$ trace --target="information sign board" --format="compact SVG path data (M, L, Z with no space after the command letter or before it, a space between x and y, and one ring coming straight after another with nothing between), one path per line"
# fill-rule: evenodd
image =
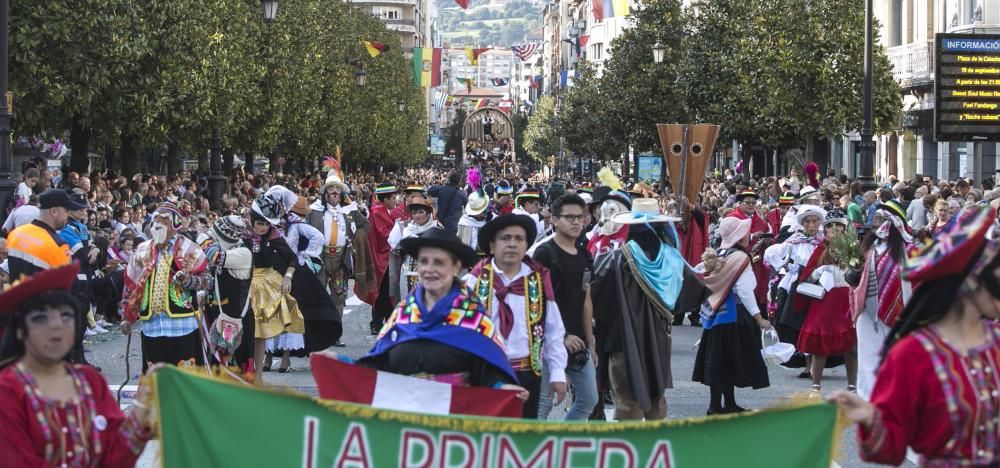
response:
M937 34L935 53L935 140L940 141L966 142L987 141L1000 141L1000 35L970 34Z

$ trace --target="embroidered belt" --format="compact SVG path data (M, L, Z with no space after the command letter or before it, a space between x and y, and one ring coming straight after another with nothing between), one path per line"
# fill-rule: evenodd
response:
M326 254L331 255L335 255L345 250L346 249L342 246L327 246L326 249Z
M531 360L530 356L525 356L527 357L517 359L513 359L509 360L509 362L514 371L518 372L521 371L532 371Z

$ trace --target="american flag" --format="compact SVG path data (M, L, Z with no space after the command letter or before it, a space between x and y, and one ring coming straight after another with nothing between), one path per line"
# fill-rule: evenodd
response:
M538 43L527 43L529 44L516 45L511 47L512 51L517 57L523 61L525 61L534 54L537 49L539 45Z

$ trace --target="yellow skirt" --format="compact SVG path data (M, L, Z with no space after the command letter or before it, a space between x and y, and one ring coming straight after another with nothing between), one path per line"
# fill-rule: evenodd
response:
M304 333L304 321L296 301L290 294L286 295L281 295L281 287L283 276L272 268L255 268L250 286L250 305L254 313L255 323L255 338L262 339L272 338L285 332L298 333Z

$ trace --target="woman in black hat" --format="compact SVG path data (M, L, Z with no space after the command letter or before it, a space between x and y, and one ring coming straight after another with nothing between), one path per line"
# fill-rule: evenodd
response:
M496 387L518 390L522 399L527 399L527 390L513 384L518 381L506 358L503 341L483 305L473 293L458 281L458 275L463 267L471 267L479 258L472 249L461 242L454 233L435 227L415 236L400 241L400 247L406 254L417 258L417 270L420 282L396 308L382 329L372 351L360 361L363 365L398 374L425 376L430 379L460 385Z

